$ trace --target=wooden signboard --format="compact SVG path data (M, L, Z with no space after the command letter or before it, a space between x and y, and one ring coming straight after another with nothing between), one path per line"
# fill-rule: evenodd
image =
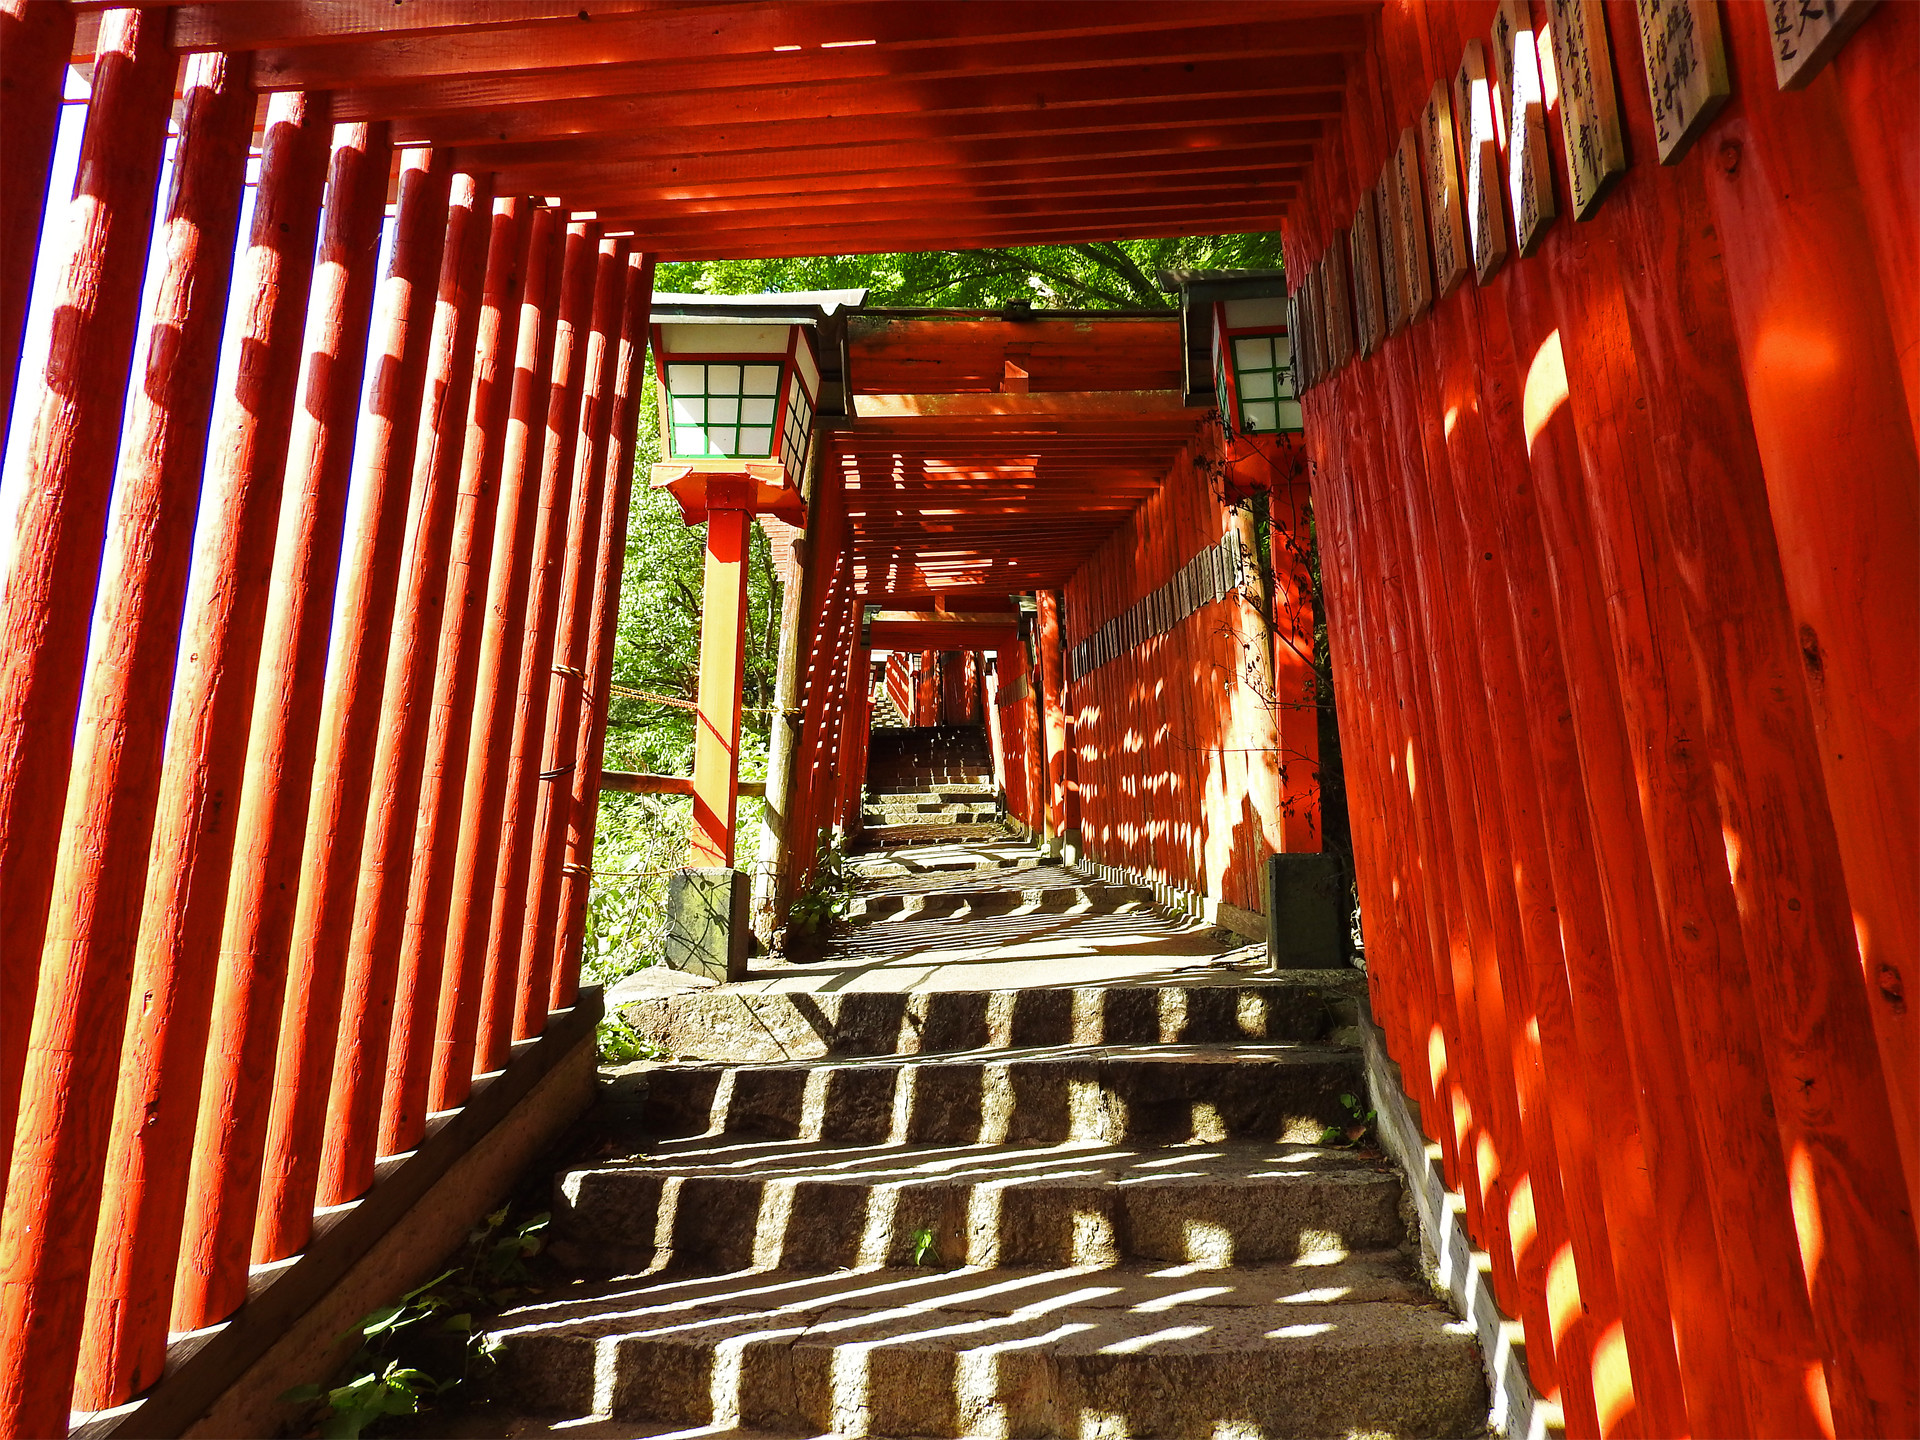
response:
M1602 0L1547 0L1573 214L1577 220L1589 216L1625 169L1626 158Z
M1327 377L1329 371L1323 283L1320 264L1316 263L1309 268L1307 279L1307 308L1305 319L1313 373L1313 382L1316 387Z
M1649 90L1660 162L1664 165L1676 164L1729 99L1730 83L1721 31L1717 0L1637 0L1643 64Z
M1807 87L1870 12L1877 0L1767 0L1774 63L1778 89L1785 91Z
M1447 82L1436 79L1421 115L1421 134L1437 298L1444 298L1465 278L1469 268L1466 238L1462 221L1452 106Z
M1355 352L1355 344L1348 258L1348 238L1346 230L1335 230L1331 236L1322 263L1327 295L1330 368L1337 371L1351 362Z
M1288 312L1288 335L1293 388L1295 398L1306 393L1307 387L1304 336L1302 319L1301 290L1298 286L1287 298Z
M1394 182L1395 160L1389 158L1374 186L1373 196L1380 260L1383 338L1398 333L1407 322L1402 242L1399 238L1397 187Z
M1309 313L1307 319L1307 327L1311 346L1316 386L1327 378L1330 373L1323 264L1317 262L1310 270L1308 278Z
M1410 322L1422 318L1431 308L1434 299L1429 264L1426 213L1418 154L1419 142L1412 126L1403 129L1393 160L1395 195L1399 228L1398 235L1407 318Z
M1354 282L1356 343L1360 357L1372 356L1384 337L1379 257L1375 216L1375 197L1372 190L1362 190L1350 234L1349 250Z
M1462 132L1466 222L1474 270L1479 281L1484 284L1506 260L1510 248L1499 166L1494 91L1483 44L1477 39L1469 40L1455 78L1455 113Z
M1507 196L1513 218L1518 253L1522 258L1533 254L1558 211L1550 174L1538 42L1526 0L1499 0L1492 31L1495 78L1500 93L1499 112L1506 120Z

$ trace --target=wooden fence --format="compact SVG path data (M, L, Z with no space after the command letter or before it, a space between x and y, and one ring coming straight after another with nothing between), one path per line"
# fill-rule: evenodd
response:
M652 273L646 256L422 148L396 152L385 124L334 124L325 94L277 93L265 107L250 222L240 230L257 101L245 62L167 49L165 10L114 10L103 16L72 199L47 193L74 10L7 6L3 386L20 412L18 533L0 614L0 1137L12 1146L0 1240L0 1432L64 1435L69 1411L121 1403L159 1377L170 1333L223 1321L246 1299L250 1263L289 1257L307 1244L316 1211L364 1194L379 1156L400 1154L574 997L601 749L598 696L609 674ZM50 337L18 377L30 278L49 207Z
M1777 85L1769 18L1801 7L1667 5L1698 23L1724 19L1730 100L1664 165L1634 6L1556 0L1544 5L1385 6L1369 53L1349 71L1344 119L1309 174L1286 239L1302 313L1306 427L1375 1007L1510 1312L1523 1319L1534 1380L1562 1401L1573 1434L1906 1435L1916 1431L1915 1017L1903 985L1915 962L1919 472L1915 464L1920 10L1885 4L1803 89ZM1537 56L1546 103L1488 131L1506 73L1524 100ZM1564 129L1610 181L1568 192ZM1528 244L1513 241L1501 208L1516 193ZM1523 186L1502 183L1517 148ZM1527 174L1525 145L1551 164Z

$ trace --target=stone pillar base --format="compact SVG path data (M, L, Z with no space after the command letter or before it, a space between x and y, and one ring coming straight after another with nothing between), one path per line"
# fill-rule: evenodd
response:
M664 942L665 962L669 967L721 981L736 981L746 979L750 922L751 882L747 873L727 868L690 868L671 875L667 895L668 924Z
M1267 937L1269 965L1277 970L1338 968L1343 965L1347 919L1344 890L1335 857L1324 852L1272 854L1268 863Z

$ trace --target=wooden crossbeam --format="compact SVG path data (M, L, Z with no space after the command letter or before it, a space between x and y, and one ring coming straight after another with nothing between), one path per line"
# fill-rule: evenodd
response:
M1330 118L1339 114L1343 60L1331 55L1298 58L1283 65L1240 57L1201 64L1168 62L1053 72L1044 76L920 78L740 88L723 79L712 89L661 91L651 87L632 95L521 101L515 107L441 113L409 108L404 133L418 132L436 143L483 147L562 143L591 136L614 137L701 126L751 127L802 123L826 115L885 131L969 117L1042 114L1055 118L1118 106L1176 102L1235 106L1270 117ZM386 104L364 103L367 109L419 106L419 98L399 91Z
M928 0L915 6L889 3L659 6L643 13L606 15L570 25L474 28L428 37L370 30L353 45L296 43L257 50L253 79L260 88L345 89L439 76L554 72L618 62L747 59L781 53L799 67L823 51L857 48L896 52L950 48L959 40L987 46L1062 46L1101 36L1252 23L1252 6L1230 0L1190 0L1181 6L1175 26L1158 6L1105 4L1102 0L963 0ZM1267 10L1275 29L1292 5ZM1351 11L1351 6L1326 6L1319 11ZM1303 12L1294 24L1316 18Z

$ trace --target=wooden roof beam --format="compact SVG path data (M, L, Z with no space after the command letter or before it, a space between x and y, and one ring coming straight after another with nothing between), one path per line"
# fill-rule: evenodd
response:
M1165 137L1143 153L1163 152L1176 141L1194 149L1223 144L1236 132L1263 131L1273 143L1311 144L1323 133L1318 116L1338 110L1317 100L1295 106L1314 113L1304 118L1286 111L1298 98L1281 96L1267 109L1263 104L1237 101L1155 101L987 114L868 116L807 118L768 124L657 126L618 136L559 137L521 143L456 147L456 163L465 168L521 175L549 167L592 173L608 167L656 163L665 158L734 155L786 155L842 149L926 145L961 154L980 144L1082 137L1121 137L1138 133Z
M806 206L806 224L811 228L830 227L840 220L867 228L886 223L914 223L937 215L968 223L1036 218L1056 219L1081 214L1109 214L1139 206L1148 209L1267 206L1275 215L1297 192L1297 185L1288 179L1249 185L1137 186L1056 196L982 197L952 193L902 201L885 191L850 195L831 204ZM747 208L718 203L700 207L664 206L641 212L598 204L575 208L592 208L603 227L630 228L645 236L666 240L677 233L704 231L718 217L742 232L764 227L770 219L781 218L781 228L791 224L794 205Z
M831 229L805 232L788 239L742 241L728 238L723 227L717 227L711 238L645 246L663 262L772 258L907 252L935 249L966 249L1073 242L1086 240L1170 238L1255 232L1277 228L1281 216L1270 212L1259 217L1226 217L1217 221L1197 220L1167 222L1065 226L1043 231L997 232L950 229L943 232L893 233L853 236Z
M654 130L788 125L828 116L882 130L963 117L1059 115L1131 104L1230 104L1250 114L1324 119L1341 113L1344 66L1339 56L1315 56L1280 64L1239 61L1112 68L1039 77L1010 77L987 86L971 78L934 82L867 81L854 86L790 86L768 91L687 91L601 99L564 98L523 104L517 110L431 114L416 110L401 122L399 134L440 144L521 146L580 141L589 137L647 135Z
M792 256L949 250L1114 239L1256 232L1277 228L1285 207L1249 201L1243 204L1124 208L1027 218L974 217L966 214L937 214L871 226L811 222L801 217L786 225L761 228L730 225L722 215L697 225L652 226L639 239L649 251L718 257L752 254Z
M867 46L808 54L802 63L791 55L641 61L592 65L557 72L477 73L438 79L419 77L397 86L359 86L346 93L342 104L357 118L388 118L435 113L479 112L510 121L517 108L551 102L677 95L727 95L753 107L789 91L855 96L861 87L938 86L954 81L981 85L983 96L1022 86L1028 99L1048 99L1072 77L1132 70L1147 65L1204 66L1225 63L1270 67L1345 57L1361 48L1342 42L1361 28L1347 19L1288 23L1265 20L1192 30L1173 23L1162 29L1074 39L1064 67L1062 51L1020 42L938 44L912 52Z
M970 194L1070 192L1072 186L1097 187L1134 180L1146 186L1219 175L1225 184L1265 175L1292 182L1313 156L1312 147L1303 145L1229 148L1135 156L1119 171L1101 156L1032 162L1013 168L975 171L967 177ZM735 180L684 183L671 178L658 184L623 184L604 199L608 214L643 213L657 203L688 204L745 200L770 208L792 208L805 195L809 204L859 203L866 194L884 192L892 196L950 196L952 184L938 179L939 172L924 166L863 172L856 192L841 172L772 178L760 172Z
M845 183L874 172L918 171L952 177L977 173L985 176L1068 162L1136 162L1145 157L1186 157L1203 164L1216 152L1311 145L1322 128L1313 120L1240 124L1229 122L1177 130L1136 129L1039 136L979 136L965 142L927 141L866 143L762 152L732 151L679 155L660 153L624 162L601 157L593 164L560 162L519 167L500 176L503 191L533 193L537 184L553 182L614 202L628 188L755 179L759 184L782 183L804 176L833 176Z
M1101 0L925 0L909 5L870 0L865 3L786 3L662 6L642 13L608 16L568 26L468 28L430 36L369 32L352 44L296 44L256 50L253 80L261 89L344 89L377 84L400 85L429 77L562 71L605 64L783 56L797 79L806 77L811 57L840 48L910 51L949 48L961 41L989 45L1062 47L1086 38L1249 23L1260 16L1246 0L1186 0L1173 14L1155 5L1114 5ZM1316 6L1319 17L1294 4L1266 10L1275 26L1327 17L1328 10L1351 21L1353 6ZM209 33L208 48L225 48Z

